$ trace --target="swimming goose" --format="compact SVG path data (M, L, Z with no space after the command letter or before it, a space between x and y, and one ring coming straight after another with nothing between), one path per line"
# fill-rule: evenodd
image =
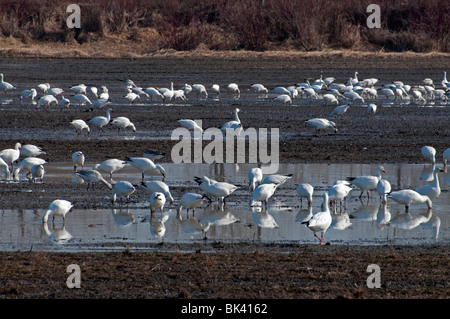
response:
M421 149L421 153L425 160L426 160L432 164L435 164L436 149L434 147L430 146L423 146Z
M159 192L155 192L151 194L150 199L150 205L151 215L158 209L160 209L161 215L162 217L163 212L163 208L165 204L166 200L165 196L163 193Z
M73 206L72 203L66 200L57 199L57 200L52 201L49 205L48 209L44 215L43 218L43 223L47 223L49 215L53 213L53 217L52 221L54 222L55 218L55 216L61 216L63 219L63 223L65 226L65 217L67 213L71 210Z
M100 164L96 164L93 168L94 169L100 171L100 172L109 173L111 181L113 173L118 171L125 167L127 164L127 162L122 160L116 159L109 159L107 160L106 160Z
M261 184L263 177L263 173L261 168L259 167L254 167L256 168L251 168L248 173L249 183L249 191L252 192L253 192L256 187L260 184Z
M415 190L418 193L422 195L426 195L430 200L433 200L440 196L441 192L441 189L439 184L439 180L438 173L444 171L436 166L433 171L433 175L434 179L432 184L426 185L420 187Z
M409 206L417 204L426 203L428 208L431 209L432 207L432 202L427 196L419 194L419 193L413 190L407 189L403 189L405 190L394 191L389 194L389 198L391 198L395 201L401 204L405 205L405 209L406 213L409 209Z
M325 130L328 128L333 128L336 134L338 131L338 130L335 123L326 119L322 118L314 118L306 121L304 122L315 127L316 129L316 134L318 134L321 130Z
M326 231L330 226L332 222L332 218L328 202L329 201L328 194L324 192L323 197L323 204L324 210L316 213L307 221L301 223L306 224L308 228L314 232L314 236L320 240L319 244L323 244L324 240L324 235ZM316 234L321 231L321 237Z
M18 160L19 159L22 146L20 143L16 143L14 149L6 149L1 151L0 154L0 158L2 158L7 164L12 166L11 167L10 172L13 172L14 168L14 162Z
M78 119L73 121L69 123L76 129L78 135L82 135L81 134L84 129L90 134L90 129L86 122L84 120Z
M195 209L203 203L205 199L205 197L199 194L193 193L184 193L182 197L178 206L177 207L177 214L181 214L182 209L185 208L187 209L186 215L187 219L189 216L189 209L193 209L193 215L195 218Z
M109 107L106 111L106 116L97 116L89 120L89 123L103 130L103 127L109 123L110 122L112 109L110 108Z
M302 199L305 198L306 198L308 205L308 206L312 206L312 204L314 188L313 186L307 183L301 183L303 184L299 184L296 188L297 194L299 195L300 199L300 209L302 206Z
M210 195L219 198L219 203L225 203L225 198L232 194L238 187L229 183L225 182L217 182L208 178L207 176L200 177L195 177L195 181L199 184L204 191Z
M130 164L137 169L142 172L142 182L144 182L145 174L146 173L155 172L155 171L160 173L163 177L163 182L165 179L165 172L164 168L160 165L155 165L153 161L148 158L142 157L126 157L125 161Z
M262 203L262 208L266 210L268 209L268 201L273 195L275 191L278 186L277 184L261 184L252 192L252 196L250 206L254 206L255 202L257 201L261 201Z
M143 186L151 193L159 192L164 194L164 195L170 202L172 204L174 203L174 199L171 194L169 186L164 182L162 181L147 181L142 183L142 187Z
M74 172L76 172L79 165L80 166L81 166L83 170L85 161L85 156L82 151L77 151L72 154L72 159L74 166Z
M118 181L114 186L112 191L111 200L113 204L115 203L117 195L120 199L120 202L122 205L123 197L126 197L128 203L129 199L129 196L134 193L136 189L135 188L130 182L126 181Z
M369 191L372 190L376 190L378 182L381 178L381 172L386 173L386 171L383 166L378 166L376 169L376 175L369 175L356 177L350 177L346 179L352 184L358 186L362 190L360 195L359 198L361 198L365 190L367 192L367 196L370 197Z
M114 126L118 127L118 134L120 133L120 129L126 130L124 129L129 128L133 130L133 132L136 132L136 128L134 124L126 117L115 117L111 122L111 124L116 125Z
M99 182L101 182L105 184L108 188L112 190L114 188L113 187L109 182L105 180L101 174L96 170L82 170L80 171L75 172L75 174L86 182L88 183L88 184L87 188L88 190L92 183L92 190L94 187L94 183Z

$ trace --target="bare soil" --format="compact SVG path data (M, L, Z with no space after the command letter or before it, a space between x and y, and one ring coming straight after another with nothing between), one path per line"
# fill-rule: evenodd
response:
M149 247L150 252L71 253L37 252L0 252L0 298L153 298L199 298L206 299L229 298L294 299L311 298L449 298L449 248L445 246L347 246L276 245L205 243L185 246L169 245ZM171 130L178 127L177 120L182 118L203 119L205 127L216 127L231 118L235 107L241 108L241 119L245 127L278 127L285 136L280 141L280 158L281 162L370 163L423 162L419 149L424 145L433 145L438 153L438 163L450 139L450 107L382 107L374 117L368 117L365 107L352 106L344 116L335 119L339 130L337 134L330 132L318 137L304 122L311 117L326 117L334 107L315 104L285 106L256 102L252 105L242 105L239 100L232 103L211 103L193 99L189 104L138 106L112 106L115 116L129 116L139 130ZM85 59L7 59L0 61L0 66L8 82L21 84L21 89L44 82L66 87L80 83L120 87L122 79L130 78L144 86L192 83L219 83L223 86L232 81L247 86L257 81L269 86L288 85L319 77L321 73L337 77L342 82L358 70L361 77L378 77L382 83L400 80L410 83L420 83L425 76L441 80L442 72L450 66L449 57L423 58L364 59L336 56L329 58L281 59L272 57L258 59L170 58L105 60ZM73 151L83 150L92 161L100 161L111 157L140 156L145 149L154 148L169 153L176 141L164 140L150 141L111 139L99 139L94 131L89 138L79 137L60 141L51 136L30 139L25 135L19 140L7 136L25 129L58 130L70 129L68 122L75 118L89 118L104 111L85 112L86 108L77 106L61 111L57 108L36 110L33 106L20 106L17 91L12 104L2 106L0 121L0 149L11 148L16 142L38 144L48 153L44 157L50 161L69 161ZM44 183L45 194L22 191L35 186L26 183L0 183L1 208L45 208L50 200L64 194L87 206L95 207L104 194L104 189L98 189L86 195L75 191L70 183ZM77 263L82 269L82 284L80 289L68 289L66 266ZM374 263L381 267L381 288L371 289L366 286L367 266ZM108 128L112 137L117 132ZM170 156L161 161L170 161Z

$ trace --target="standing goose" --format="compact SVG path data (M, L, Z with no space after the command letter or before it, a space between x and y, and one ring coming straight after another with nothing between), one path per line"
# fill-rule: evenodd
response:
M266 210L268 209L268 201L273 195L275 191L278 186L277 184L260 184L252 193L252 197L250 206L254 206L254 202L259 201L263 202L262 203L262 208Z
M202 127L198 125L195 121L188 119L181 119L183 120L178 120L179 124L184 127L190 130L196 131L203 132L203 131Z
M315 127L316 128L316 132L317 136L319 134L322 129L323 131L329 128L335 129L334 130L336 134L338 131L336 124L332 121L322 118L314 118L306 121L304 122Z
M269 175L264 178L261 184L268 184L273 183L278 185L279 186L283 185L285 183L290 179L291 179L293 175L291 174L285 174L287 175L281 174L271 174L273 175Z
M170 199L169 200L172 205L174 203L174 199L171 194L169 186L164 182L162 181L146 181L148 182L143 182L142 185L151 193L160 192L158 193L163 193L166 199Z
M22 146L20 143L16 143L14 149L6 149L1 151L0 154L0 158L2 158L7 164L12 166L11 167L10 172L12 173L14 169L14 162L18 160L19 159Z
M106 116L97 116L89 120L89 123L103 130L103 127L109 123L111 119L111 115L112 109L110 108L109 107L106 111Z
M107 160L106 160L100 164L95 165L93 169L100 171L100 172L109 173L110 177L110 180L112 180L112 176L114 172L118 171L123 168L127 165L127 162L122 160L116 159L109 159Z
M15 89L15 87L11 84L7 82L4 81L4 77L3 73L0 73L0 88L2 91L3 89L6 95L6 91L9 90Z
M115 125L118 129L118 134L120 133L120 129L126 130L125 129L129 128L134 132L136 132L136 128L134 124L126 117L116 117L118 118L114 118L111 122L111 124Z
M76 129L77 133L77 135L81 135L82 131L85 130L86 130L89 135L90 133L90 129L86 122L84 120L78 119L73 121L69 123Z
M377 186L378 183L381 178L381 172L386 173L386 171L383 166L378 166L376 169L376 175L370 175L355 177L357 178L351 177L347 178L348 182L349 180L351 184L358 186L362 190L360 195L359 198L361 198L365 190L367 193L368 199L370 196L369 191L374 190L376 190Z
M210 195L219 198L219 203L225 203L225 198L232 194L238 187L229 183L225 182L217 182L212 180L205 176L198 178L200 177L195 177L196 182L200 185L202 189Z
M144 182L145 174L146 173L154 172L157 171L163 176L163 181L165 178L165 171L161 165L155 165L153 161L148 158L142 157L126 157L125 161L130 164L141 172L142 176L142 182Z
M114 186L112 191L111 200L113 204L115 203L117 195L120 199L120 203L122 204L123 197L126 197L128 203L129 199L129 196L133 193L134 193L136 189L135 188L130 182L126 181L118 181Z
M450 148L447 148L443 153L444 169L447 167L447 164L450 160Z
M391 186L390 182L385 179L380 179L377 184L377 185L376 189L380 196L381 202L382 203L384 204L387 203L387 199L388 195L391 191Z
M339 200L340 204L340 210L342 211L343 202L349 194L352 189L350 186L345 183L337 182L328 190L328 193L329 201L334 203L334 211L338 210L337 209L337 205L335 202ZM344 208L346 207L344 201Z
M426 195L430 200L433 200L440 196L441 192L441 188L440 187L438 173L442 171L444 171L437 167L435 167L433 171L433 175L434 179L432 184L422 186L417 189L416 188L416 192L422 195Z
M304 184L299 184L296 188L297 194L299 195L300 199L300 209L302 206L302 199L305 198L307 199L308 206L312 206L312 204L314 188L313 186L307 183L302 183Z
M193 215L195 218L195 209L203 203L205 199L205 197L199 194L193 193L184 193L182 197L178 206L177 207L177 214L181 214L182 209L185 208L187 209L186 215L187 219L189 216L189 209L193 209Z
M320 244L323 244L324 240L324 235L326 231L330 226L332 222L332 218L328 202L329 198L327 193L323 193L323 204L324 210L317 213L312 216L308 221L302 222L302 224L306 224L308 228L314 232L314 236L320 240ZM321 237L316 234L321 231Z
M150 206L151 214L153 217L153 213L158 209L160 209L161 215L162 217L163 212L163 208L165 204L166 200L165 195L162 193L158 192L154 192L150 197Z
M259 167L254 167L256 168L251 168L248 173L249 183L249 191L252 192L253 192L256 187L260 184L261 184L263 177L263 173L261 168Z
M405 190L394 191L389 194L389 198L390 198L399 203L405 205L405 211L408 212L410 204L411 205L425 203L426 203L428 208L431 209L432 207L432 202L427 196L419 194L419 193L413 190L407 189L403 189Z
M49 215L53 213L53 223L55 219L55 216L61 216L63 219L63 223L65 226L65 218L66 214L70 211L73 206L72 203L66 200L57 199L57 200L52 201L49 205L48 209L44 215L43 218L43 223L47 223Z
M421 149L421 153L425 160L431 163L431 164L435 164L436 149L434 147L430 146L423 146Z
M18 180L18 176L19 172L23 171L27 171L26 177L29 178L30 173L31 175L31 170L34 165L42 165L46 163L48 163L43 159L35 157L27 157L21 161L19 167L16 168L13 172L13 176L14 180Z
M43 165L41 164L36 164L32 166L31 171L31 177L30 182L32 183L36 183L36 179L40 179L41 183L43 183L43 178L45 173L45 169Z
M88 184L87 188L88 190L92 183L92 190L94 187L94 183L99 182L105 184L108 188L112 190L114 188L113 187L109 182L105 180L101 174L96 170L82 170L80 171L75 172L75 174L86 182L88 183Z
M240 96L240 90L237 84L235 83L230 83L227 87L232 93L236 94L236 98L239 98Z
M21 150L20 156L24 158L29 157L35 157L46 154L46 152L42 150L42 148L32 144L24 144L26 145L22 145Z
M77 172L77 168L80 166L81 166L83 170L84 166L85 160L85 156L83 152L79 151L72 153L72 159L74 166L74 172Z
M237 129L240 127L242 127L241 124L238 114L240 111L239 107L238 109L237 107L234 112L235 114L235 120L229 121L222 125L222 126L220 129L220 130L225 131L228 129L236 130Z
M52 95L45 95L41 97L37 105L37 108L40 108L41 105L45 105L50 106L54 101L57 105L58 104L58 100Z

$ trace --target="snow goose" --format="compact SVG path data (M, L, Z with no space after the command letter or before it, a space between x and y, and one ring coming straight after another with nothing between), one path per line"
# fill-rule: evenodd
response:
M444 171L436 166L433 171L433 176L434 178L432 183L428 185L425 185L420 187L415 190L418 193L422 195L426 195L430 200L433 200L440 196L441 192L441 188L440 187L438 173Z
M249 183L249 191L252 192L253 192L256 187L260 184L261 184L263 177L263 173L261 168L259 167L254 167L256 168L251 168L248 173Z
M377 185L376 189L380 196L381 202L382 204L387 203L387 197L388 195L391 191L391 185L389 181L385 179L380 179L377 184Z
M316 134L318 134L322 129L323 131L329 128L332 128L337 134L338 130L336 124L332 121L322 118L314 118L306 121L304 122L315 127L316 129Z
M227 87L227 89L233 93L234 95L235 93L235 97L238 98L240 97L240 90L238 84L234 83L230 83Z
M169 89L166 89L162 91L159 92L162 93L164 97L164 101L169 100L170 102L174 96L174 91L173 82L171 82L170 87Z
M195 121L188 119L182 119L177 121L182 126L188 129L188 130L192 130L196 131L203 132L202 126L201 128Z
M159 192L164 194L164 195L172 204L174 203L174 199L171 194L169 186L164 182L160 181L148 181L142 183L143 187L151 193Z
M26 145L22 145L21 149L20 156L24 158L29 157L35 157L46 154L46 152L41 148L35 145L31 144L24 144Z
M210 179L206 176L200 177L195 177L196 182L200 185L202 189L210 195L219 198L219 203L225 203L225 198L232 194L238 187L232 184L225 182L217 182Z
M152 87L149 87L144 89L144 92L148 94L152 102L155 97L162 99L163 101L164 99L164 95L159 92L156 88Z
M60 104L63 109L64 107L67 108L70 106L70 100L66 98L63 96L61 96L60 100Z
M93 110L95 108L101 108L107 105L112 104L110 103L112 102L107 99L106 99L101 98L97 99L91 104L90 109Z
M220 86L218 84L213 84L211 87L211 91L212 89L213 93L218 94L220 94Z
M97 116L89 120L89 124L93 125L103 130L103 127L109 123L110 122L112 109L110 108L109 107L106 111L106 116Z
M160 192L155 192L151 194L150 199L150 204L151 216L158 208L160 211L162 217L163 211L163 209L166 202L166 199L164 194Z
M71 90L78 94L86 94L87 92L86 93L87 86L83 84L81 84L74 86L70 87Z
M10 178L10 173L8 164L0 157L0 168L2 168L4 172L5 178L5 180L9 180Z
M430 163L431 164L435 164L436 149L434 147L430 146L423 146L421 149L421 153L424 159Z
M291 174L271 174L273 175L269 175L264 178L261 184L268 184L273 183L278 185L279 186L283 185L284 184L290 179L291 179L293 175Z
M268 209L268 201L273 195L278 186L277 184L271 184L262 184L257 187L252 193L252 196L250 206L254 206L256 201L261 201L262 203L262 208L266 210Z
M339 105L341 106L336 106L333 111L329 114L330 117L335 116L343 115L348 109L350 105Z
M267 95L268 94L268 90L264 85L260 84L252 84L250 87L257 93L263 93Z
M313 196L314 191L314 187L310 184L306 183L301 183L303 184L299 184L296 188L297 194L299 195L300 199L300 209L302 206L302 199L305 198L306 198L308 205L308 206L312 206Z
M142 172L142 182L144 182L145 174L145 173L149 173L157 171L158 172L163 176L163 181L165 178L165 171L161 165L156 165L153 161L148 158L142 157L126 157L125 161L130 164L137 169Z
M186 215L187 219L189 216L189 209L193 209L193 215L195 218L195 209L203 203L205 199L205 197L199 194L193 193L184 193L182 197L178 206L177 207L177 214L181 214L182 209L185 208L187 209Z
M81 166L83 170L85 161L85 156L82 151L77 151L72 154L72 159L74 167L74 172L77 172L78 167Z
M0 73L0 88L2 91L3 89L6 95L6 91L9 90L16 89L13 85L9 83L4 81L4 77L3 73Z
M42 104L43 105L50 106L54 101L57 105L58 104L58 100L52 95L45 95L41 97L37 105L37 108L40 108Z
M127 164L127 162L122 160L116 159L108 159L101 163L94 166L93 169L97 170L100 172L108 173L110 176L110 180L112 180L112 174L124 168Z
M37 93L36 89L33 88L29 90L25 90L21 91L20 97L21 103L23 99L23 98L27 97L31 98L31 99L33 103L37 95Z
M125 94L124 97L127 101L128 99L130 106L135 100L140 99L140 95L131 91L131 89L128 89L126 96Z
M369 191L374 190L376 190L377 186L378 183L381 178L381 172L386 173L386 171L383 166L378 166L376 169L376 175L367 175L356 177L350 177L346 179L352 184L357 186L362 190L360 195L359 198L361 198L365 190L367 192L367 196L370 197L369 192Z
M395 94L393 90L385 87L386 88L382 88L378 89L378 93L377 91L378 96L385 96L387 100L390 97L395 97Z
M39 158L35 157L27 157L21 161L19 166L14 170L13 175L14 180L18 180L18 174L22 171L27 171L26 178L27 176L27 179L31 172L31 168L35 165L41 165L47 163L44 159Z
M340 183L338 182L333 185L328 191L328 193L329 201L333 203L334 204L334 208L335 212L337 208L337 203L335 202L339 201L340 205L340 210L342 211L343 202L347 197L352 189L350 186L344 183ZM346 206L344 201L344 203L344 209Z
M343 93L344 97L345 97L351 100L352 102L359 101L360 103L364 103L364 98L361 97L358 93L354 91L349 91L351 92L345 92Z
M43 223L47 223L48 222L48 218L50 214L53 214L53 218L52 220L54 223L55 217L56 216L61 216L63 219L63 224L65 224L65 217L67 213L71 210L73 206L72 203L66 200L57 199L57 200L52 201L49 205L48 209L44 215L43 218Z
M328 104L334 105L332 104L338 105L339 103L339 102L335 95L328 93L327 93L323 95L323 100L325 104L330 105Z
M134 193L136 189L135 188L130 182L126 181L120 181L113 185L114 186L112 191L111 200L113 204L116 202L117 195L120 199L120 200L121 205L123 201L123 197L126 197L128 203L129 199L129 196Z
M300 87L301 88L297 88L299 94L303 95L301 96L306 96L308 98L313 99L311 98L317 99L319 98L318 94L316 92L313 87L308 88Z
M412 205L426 203L428 208L431 209L432 207L432 202L426 195L422 195L413 190L409 189L403 189L405 190L394 191L389 194L389 198L390 198L399 203L405 205L405 211L409 211L409 206Z
M76 175L82 179L88 184L87 189L92 185L92 189L94 189L94 183L99 182L105 184L108 188L112 190L114 188L113 187L109 182L105 180L101 174L101 173L96 170L83 170L75 172Z
M31 177L30 182L35 184L38 179L43 183L43 178L45 173L45 169L43 165L41 164L36 164L31 167Z
M287 88L283 87L276 87L272 89L271 88L270 92L276 94L280 95L285 94L289 96L291 96L291 93Z
M307 221L301 223L306 224L308 228L314 232L314 236L320 240L320 244L323 244L324 240L324 235L326 231L330 226L332 222L332 218L328 202L329 198L327 193L323 193L323 204L324 210L316 213ZM316 235L319 232L321 232L321 236Z
M109 91L105 86L101 86L101 90L99 95L99 99L109 100Z
M372 103L369 103L367 107L367 111L369 115L371 114L375 114L377 110L377 105Z
M9 165L11 165L11 169L10 172L13 172L14 168L14 162L15 162L19 159L22 146L20 143L16 143L14 147L14 149L5 149L0 152L0 158L1 158Z
M446 76L446 74L447 76L446 71L443 71L443 80L441 82L441 86L444 88L446 88L446 84L449 83Z
M50 88L47 92L47 94L50 94L56 96L61 94L65 91L63 89L59 88L52 88L54 87Z
M274 101L281 102L282 104L286 104L287 103L291 105L292 104L292 100L290 96L291 95L285 94L281 94L274 98Z
M110 123L118 128L118 134L120 133L120 129L126 130L125 129L129 128L134 132L136 132L136 128L134 124L126 117L115 117Z
M204 85L200 84L194 84L190 87L192 87L192 90L196 92L197 96L201 96L203 93L207 99L208 95L208 94ZM186 85L185 86L186 88Z
M51 87L49 83L40 83L42 84L38 84L37 86L44 94L45 95L46 93L50 88Z
M71 125L75 128L78 135L82 135L81 134L84 129L90 134L90 129L86 122L84 120L78 119L70 122Z
M235 119L227 122L221 126L220 130L225 131L228 129L236 130L237 129L242 127L241 124L238 113L240 112L240 110L239 108L235 108L234 112L235 116Z
M92 94L93 94L95 98L98 98L98 88L93 86L92 85L89 89Z
M443 158L444 166L444 170L447 166L447 164L450 160L450 148L447 148L443 153Z

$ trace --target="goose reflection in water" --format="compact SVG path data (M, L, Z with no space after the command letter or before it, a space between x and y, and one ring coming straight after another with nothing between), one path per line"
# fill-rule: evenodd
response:
M391 213L387 203L380 203L380 205L377 216L377 224L379 227L379 228L383 229L386 224L388 224L391 219Z
M377 215L379 208L379 204L377 203L373 203L371 204L367 203L365 204L361 202L361 206L355 210L350 214L350 218L353 218L365 221L373 221L377 220Z
M211 203L204 209L204 213L198 219L199 222L204 225L208 224L218 226L225 226L230 225L237 222L240 222L240 219L233 215L227 207L223 203L219 204L215 204Z
M67 231L64 225L60 227L55 227L54 223L53 225L53 229L51 231L49 228L48 223L43 223L43 226L44 230L50 241L59 244L63 244L67 243L71 238L72 240L72 235Z
M352 225L351 220L350 222L350 217L347 212L348 211L340 211L340 212L332 214L332 223L331 225L333 229L340 230L345 230L351 227Z
M166 232L166 228L165 224L169 218L169 216L167 215L163 215L155 214L150 217L150 234L152 237L159 238L163 238Z
M129 208L124 209L122 207L118 210L114 208L111 211L115 224L121 227L126 227L132 225L135 221L135 219L134 215L130 213Z
M207 239L206 234L209 229L211 225L208 221L206 225L205 225L201 223L198 219L192 216L192 217L187 218L183 219L183 218L181 214L177 214L177 220L180 226L182 231L186 234L191 235L204 234L204 238L202 239L206 240Z
M300 222L301 223L306 222L311 219L311 218L313 215L313 208L311 204L307 209L300 209L296 216L296 221Z

